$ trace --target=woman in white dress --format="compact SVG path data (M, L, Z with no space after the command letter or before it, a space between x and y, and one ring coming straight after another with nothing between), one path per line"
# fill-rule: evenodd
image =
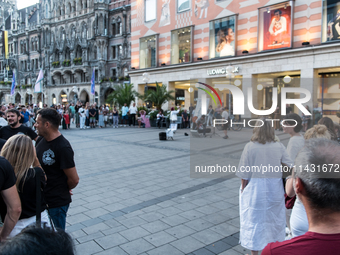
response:
M257 255L269 242L282 241L285 239L285 213L284 190L282 179L281 164L283 163L289 166L293 164L283 144L275 141L274 129L269 121L262 119L257 121L251 140L245 147L241 157L238 169L237 176L241 178L241 185L239 206L240 208L240 242L242 246L250 250L253 255Z

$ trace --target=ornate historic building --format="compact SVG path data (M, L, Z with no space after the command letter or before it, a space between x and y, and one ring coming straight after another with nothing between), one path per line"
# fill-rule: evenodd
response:
M78 99L84 102L91 101L96 101L100 104L104 102L108 94L113 91L113 86L119 83L128 82L129 78L127 73L130 69L130 52L131 11L130 0L117 1L103 0L64 0L60 1L42 0L38 4L19 10L14 9L5 19L3 27L8 31L8 46L9 52L7 60L2 50L0 55L1 67L0 87L1 91L0 98L1 102L32 103L38 103L43 102L49 105L59 103L73 102ZM40 69L44 71L43 93L33 93L33 88ZM14 96L10 96L10 85L12 78L12 71L15 75L17 87ZM90 84L93 71L95 72L95 95L90 95Z

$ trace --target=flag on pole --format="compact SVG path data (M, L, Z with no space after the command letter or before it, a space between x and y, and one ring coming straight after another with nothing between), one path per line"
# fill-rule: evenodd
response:
M94 95L95 95L95 68L93 68L93 71L91 81L91 94Z
M42 82L44 77L43 76L43 71L41 68L37 79L35 85L34 89L34 93L41 93L42 91L42 87L41 82Z
M15 92L16 83L15 78L15 72L13 72L12 82L11 91L10 95L13 96Z

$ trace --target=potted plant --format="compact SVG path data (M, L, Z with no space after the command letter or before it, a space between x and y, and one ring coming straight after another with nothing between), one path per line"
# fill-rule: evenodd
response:
M67 59L63 61L63 66L69 66L70 64L70 60Z
M159 86L157 82L156 83L156 90L148 90L146 94L142 95L143 94L138 94L138 97L143 100L153 102L153 103L157 110L160 110L163 104L170 100L175 100L175 97L172 95L176 92L172 90L168 92L166 86Z
M55 67L59 67L60 63L59 61L54 61L56 62L52 62L52 66Z

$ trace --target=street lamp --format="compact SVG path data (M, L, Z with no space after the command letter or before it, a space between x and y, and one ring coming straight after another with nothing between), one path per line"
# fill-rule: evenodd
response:
M234 72L234 67L230 65L228 67L227 65L226 72L226 78L229 79L230 83L231 86L231 79L235 77ZM231 115L231 92L229 89L229 107L228 105L229 109L229 115Z

